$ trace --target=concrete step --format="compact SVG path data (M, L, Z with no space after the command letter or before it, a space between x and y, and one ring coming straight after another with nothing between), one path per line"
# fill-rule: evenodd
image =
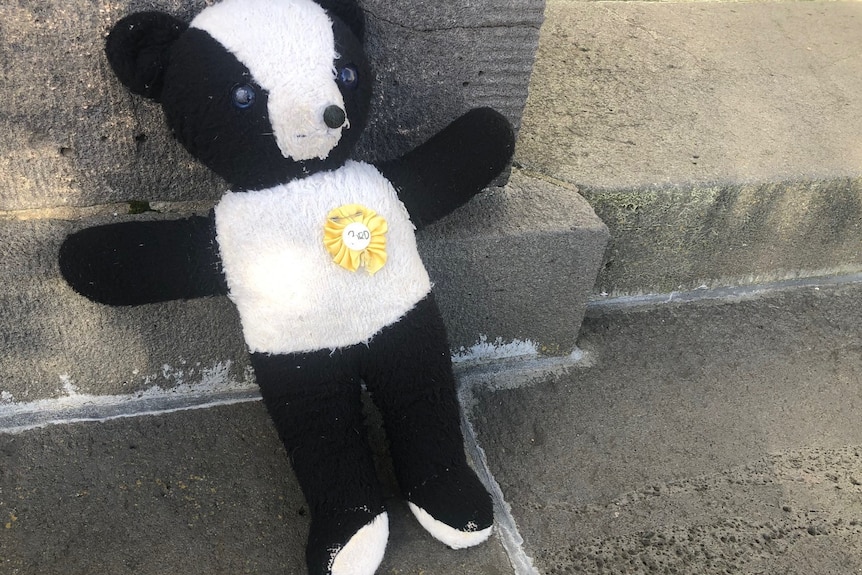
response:
M0 433L0 572L9 575L61 575L98 573L156 575L175 573L305 574L304 557L309 518L303 497L261 401L239 405L103 422L55 426L13 435ZM391 539L380 573L400 573L502 575L511 573L509 562L497 537L476 548L454 552L431 538L416 522L401 499L394 496L393 482L384 462L380 473L388 478Z
M95 304L75 294L58 275L57 254L61 242L72 230L105 222L139 218L177 217L173 214L112 215L108 214L72 221L56 219L0 220L0 244L6 249L0 269L0 315L7 327L0 339L0 413L49 398L80 402L82 395L132 395L156 388L193 393L242 391L254 386L236 312L226 297L132 307L111 307ZM570 189L514 173L506 188L491 190L420 236L420 248L428 266L449 331L453 353L460 361L517 354L567 356L573 351L578 330L607 239L607 231L584 199Z
M526 387L477 389L469 415L490 470L502 490L524 542L523 549L540 573L691 573L862 573L862 428L858 425L862 394L862 282L815 285L722 299L643 307L592 304L579 341L587 355L581 365Z
M498 498L498 531L487 545L463 552L450 552L430 539L410 518L394 490L382 436L371 411L371 429L393 521L391 545L381 573L533 574L538 573L855 573L862 568L862 434L857 420L862 388L861 281L849 281L743 294L737 297L640 306L592 303L579 342L585 353L576 367L548 359L495 364L461 375L468 448ZM0 572L16 575L102 572L147 574L189 572L300 573L308 516L284 454L261 403L249 401L206 409L45 427L0 435Z
M518 165L577 186L610 229L613 240L595 292L619 295L748 284L806 276L862 271L862 160L858 136L862 131L862 4L855 2L695 2L584 2L548 0L516 157Z

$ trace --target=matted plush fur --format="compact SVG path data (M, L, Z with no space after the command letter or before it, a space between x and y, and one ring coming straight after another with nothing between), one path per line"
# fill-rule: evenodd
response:
M340 549L333 555L330 567L332 575L374 575L383 558L388 540L389 532L388 514L384 512L375 517L370 523L363 527Z
M436 539L442 542L452 549L463 549L475 546L483 542L489 538L493 529L492 525L483 529L472 531L463 531L452 527L436 519L425 510L411 502L407 502L411 511L423 528L427 531Z
M231 298L238 307L247 344L251 352L286 353L339 348L367 341L382 328L396 322L431 290L431 282L417 251L413 224L390 182L372 165L351 161L337 171L319 173L271 189L248 192L228 192L215 208L217 240ZM334 208L353 203L361 204L379 213L388 222L387 247L388 260L383 268L372 276L362 268L354 272L339 267L326 250L323 240L327 214Z

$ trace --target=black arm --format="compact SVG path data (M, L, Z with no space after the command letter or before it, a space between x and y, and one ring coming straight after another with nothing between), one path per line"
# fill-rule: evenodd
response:
M227 292L226 282L220 268L212 218L195 216L180 220L128 222L92 227L70 235L61 246L59 256L60 270L67 282L80 294L96 302L112 305L134 305L223 294Z
M491 108L478 108L466 113L425 143L400 158L379 164L378 168L395 186L416 227L421 228L443 217L466 203L496 178L508 163L514 150L514 133L507 119Z

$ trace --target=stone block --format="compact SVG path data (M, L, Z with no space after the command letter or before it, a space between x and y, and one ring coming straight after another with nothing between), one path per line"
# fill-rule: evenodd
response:
M449 330L451 344L456 353L470 353L470 348L484 342L495 343L529 342L539 354L564 355L573 352L579 327L608 239L607 229L588 204L575 190L514 171L507 187L488 191L445 220L436 224L420 235L420 249L435 285L438 300Z
M113 77L103 53L104 38L113 23L130 12L157 8L188 20L207 3L202 0L131 0L118 3L78 0L69 2L28 0L0 5L0 66L4 71L4 97L0 103L0 211L106 204L131 200L154 201L215 201L227 186L202 167L171 138L158 105L131 94ZM368 4L368 51L378 78L369 126L357 154L362 159L385 159L399 155L423 141L467 109L481 105L493 105L519 125L542 17L543 0L492 0L441 7L376 0Z
M236 310L226 297L126 307L112 307L90 302L70 289L59 274L57 256L62 239L77 229L111 221L177 217L153 212L137 215L100 215L77 221L50 219L0 221L0 241L7 253L0 267L0 314L6 326L0 341L0 387L6 402L20 402L80 393L96 395L135 393L154 386L170 388L180 385L205 383L219 387L253 385ZM505 343L530 341L517 353L570 354L607 238L606 229L577 192L516 173L508 187L489 191L458 212L420 234L420 247L436 287L437 298L449 328L453 351L471 356L487 354L487 349L470 349L482 341Z

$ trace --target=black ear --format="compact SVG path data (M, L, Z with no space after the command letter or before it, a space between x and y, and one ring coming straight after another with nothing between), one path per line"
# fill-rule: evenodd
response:
M134 93L159 101L163 85L164 74L167 62L168 49L179 36L188 28L187 24L167 14L160 12L138 12L125 17L116 23L107 37L105 49L108 60L118 79Z
M364 13L355 0L316 0L323 8L344 22L359 40L363 43L365 26Z

